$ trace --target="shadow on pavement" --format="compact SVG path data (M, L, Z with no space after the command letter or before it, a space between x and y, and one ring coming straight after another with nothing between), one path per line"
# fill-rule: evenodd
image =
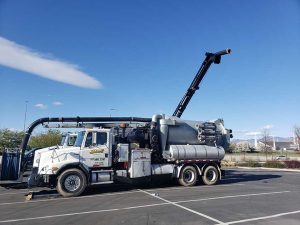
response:
M178 187L182 187L175 180L165 179L155 179L151 181L149 180L143 181L138 184L117 183L113 184L97 185L91 186L87 188L83 195L85 196L98 194L113 193L128 191L132 191L138 189L150 189L163 188ZM261 174L257 173L258 171L254 173L249 173L244 171L232 170L226 170L226 176L216 185L229 184L240 183L244 183L254 181L263 181L267 184L270 179L275 179L282 177L280 175L268 174ZM32 191L34 192L36 196L45 196L46 198L55 197L59 197L55 189L39 188L33 189L28 189L29 192ZM26 186L19 185L10 188L17 189L22 189ZM199 181L199 188L202 185Z
M256 174L260 172L261 171L255 171L255 174L251 173L248 173L244 171L230 170L226 170L226 175L223 180L221 180L219 184L228 184L239 183L243 183L251 181L259 181L264 180L265 183L268 183L268 180L282 177L281 175L273 174L266 174L265 170L263 174Z
M89 187L85 193L85 195L89 195L105 193L119 192L124 191L128 191L136 189L149 189L164 188L177 187L181 187L176 180L163 179L165 180L160 179L156 179L150 183L145 181L138 184L118 184L103 186L104 185L93 186ZM257 174L250 173L243 171L230 170L226 170L226 175L223 180L220 181L217 185L227 184L244 183L254 181L263 181L267 184L270 179L276 179L281 177L281 175L267 174L266 173L262 174ZM199 188L203 185L200 181L199 183Z

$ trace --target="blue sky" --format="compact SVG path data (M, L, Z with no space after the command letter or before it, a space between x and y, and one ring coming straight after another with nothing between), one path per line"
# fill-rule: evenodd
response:
M0 35L4 44L42 59L22 63L22 58L9 59L10 67L7 66L8 54L2 53L2 64L0 68L1 93L0 127L23 129L25 101L29 101L28 108L27 124L40 117L69 116L137 116L150 117L157 112L171 115L189 85L202 62L206 51L214 52L228 48L232 48L233 54L223 57L221 64L212 66L182 117L186 119L207 120L222 117L225 121L225 126L236 131L256 131L267 125L272 125L271 134L291 137L293 125L300 124L299 88L300 82L300 4L298 0L208 1L49 1L16 1L0 0ZM53 67L49 70L42 65L49 62ZM38 66L35 76L31 71ZM111 108L118 109L111 112Z

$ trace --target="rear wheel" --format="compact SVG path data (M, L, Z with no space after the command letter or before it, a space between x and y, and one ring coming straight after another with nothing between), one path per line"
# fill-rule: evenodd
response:
M197 176L198 178L197 170L192 166L186 166L181 170L179 178L179 183L183 186L194 186L197 182Z
M73 168L75 169L68 169L66 170L58 177L57 190L62 196L67 197L72 197L79 196L85 189L87 184L87 180L85 175L81 170L77 169Z
M219 176L220 177L218 169L214 166L209 166L205 168L202 178L204 184L208 185L212 185L216 184L219 180Z

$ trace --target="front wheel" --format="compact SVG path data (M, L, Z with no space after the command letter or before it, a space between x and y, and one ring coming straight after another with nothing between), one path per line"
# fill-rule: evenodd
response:
M202 178L204 184L208 185L212 185L216 184L219 180L219 172L217 168L213 166L209 166L205 168Z
M183 186L193 186L197 183L197 179L198 175L197 170L192 166L185 166L181 171L179 178L179 183Z
M58 177L57 190L63 197L75 197L80 195L85 189L87 184L87 180L85 175L81 170L77 169L73 168L75 169L68 169L66 170Z

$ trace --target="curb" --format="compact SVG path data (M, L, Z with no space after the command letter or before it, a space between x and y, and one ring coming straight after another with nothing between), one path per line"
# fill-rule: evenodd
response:
M298 169L282 169L276 168L260 167L237 167L235 168L244 169L255 169L259 170L257 169L267 170L276 171L291 172L296 172L300 173L300 170Z

